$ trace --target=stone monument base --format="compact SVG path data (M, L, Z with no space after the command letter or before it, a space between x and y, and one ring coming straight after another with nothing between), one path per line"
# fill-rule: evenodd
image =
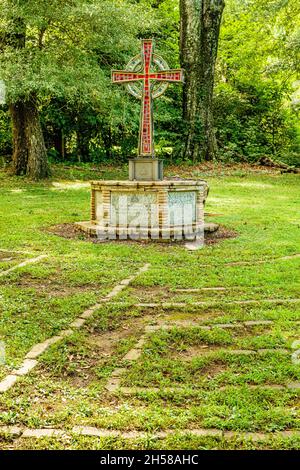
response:
M147 158L143 157L141 158L129 159L129 180L134 181L158 181L163 180L163 161L158 159L152 158Z
M132 239L185 240L200 240L204 235L204 207L208 192L208 184L202 180L165 180L161 181L95 181L91 183L91 221L76 223L77 227L86 232L101 239Z

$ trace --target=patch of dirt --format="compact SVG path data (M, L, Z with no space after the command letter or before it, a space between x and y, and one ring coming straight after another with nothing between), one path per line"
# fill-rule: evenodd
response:
M236 238L239 235L236 231L228 229L224 226L220 226L218 230L216 232L210 233L205 233L205 244L208 245L212 245L220 242L226 239Z
M149 286L143 286L139 287L131 287L131 291L132 295L136 298L137 303L142 302L156 303L162 300L169 300L169 298L176 294L167 287L153 286L147 287Z
M115 348L118 342L123 339L130 337L139 333L142 335L143 330L145 326L145 318L135 318L134 321L126 322L119 329L102 333L95 333L90 335L88 339L89 344L96 347L99 354L103 357L112 355Z
M95 239L90 237L84 232L79 231L77 227L74 224L70 223L65 223L61 224L58 224L51 227L47 227L46 232L62 237L68 239L73 239L84 240L93 242L97 241Z
M72 239L85 241L96 244L101 244L106 242L100 241L94 236L90 236L84 232L79 230L73 223L64 223L49 227L44 231L68 239ZM218 243L225 239L236 238L239 234L232 230L227 229L226 227L220 226L216 232L205 232L205 244L210 245ZM179 241L147 240L118 240L118 239L113 242L118 243L133 245L137 243L144 245L155 244L161 248L167 248L171 246L183 246L186 242L185 240Z
M16 286L23 288L34 289L40 292L38 293L46 294L50 296L60 297L64 297L79 293L86 292L92 292L96 290L99 291L100 286L91 283L83 285L77 286L69 286L64 282L59 282L55 277L51 277L43 279L34 277L28 273L24 273L21 278L16 281Z
M69 360L72 364L76 363L76 371L70 373L66 372L63 375L64 379L67 379L69 384L74 387L88 387L91 382L97 380L96 369L107 364L115 353L119 342L125 339L135 337L137 341L144 331L145 324L149 322L149 319L141 318L127 318L117 329L103 332L92 332L86 337L86 341L89 352L88 356L82 357L79 351L77 354L69 354ZM117 355L116 359L120 359ZM98 379L99 383L102 379ZM47 375L52 376L49 373Z
M227 367L227 365L220 361L215 361L208 365L203 368L200 372L201 376L205 375L205 378L210 379L212 379L219 374L226 371Z
M179 352L175 352L170 355L171 358L177 359L185 362L189 362L195 358L207 353L215 351L221 348L219 347L221 346L208 345L204 344L202 345L198 345L189 347L187 350Z
M20 256L13 252L5 252L0 250L0 262L6 262L14 260L20 258Z

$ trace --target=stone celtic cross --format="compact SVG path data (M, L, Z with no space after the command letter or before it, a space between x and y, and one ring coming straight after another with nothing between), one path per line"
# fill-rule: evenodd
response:
M131 60L128 64L125 71L112 71L112 82L116 84L125 84L129 92L137 98L142 100L138 152L138 156L144 158L155 158L153 123L153 100L164 94L170 82L178 83L183 82L183 69L177 69L170 70L166 61L159 56L153 53L154 46L152 39L147 40L142 40L142 52Z

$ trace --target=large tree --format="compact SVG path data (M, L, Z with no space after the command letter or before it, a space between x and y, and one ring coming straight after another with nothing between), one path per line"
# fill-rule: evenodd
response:
M0 0L0 70L7 87L7 96L13 128L13 171L16 175L25 174L36 179L47 177L49 173L46 150L39 116L41 105L55 99L60 100L73 108L74 113L80 117L81 109L91 106L103 114L111 106L110 77L107 69L120 61L126 61L127 57L138 45L137 34L147 22L142 7L127 0L35 0ZM86 142L81 134L78 138L82 152L86 147ZM82 132L78 126L78 133Z
M223 0L180 0L181 28L181 63L186 72L186 78L183 96L183 115L186 128L183 154L184 158L193 162L201 160L211 160L216 156L217 147L214 129L213 114L213 97L215 66L217 56L219 35L222 16L225 4Z

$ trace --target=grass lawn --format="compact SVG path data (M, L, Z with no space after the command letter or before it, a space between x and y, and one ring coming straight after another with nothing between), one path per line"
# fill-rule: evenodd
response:
M19 367L32 346L64 331L85 310L99 301L121 281L136 272L146 263L151 263L148 271L140 275L114 299L100 307L82 328L49 348L39 359L38 366L6 392L0 394L0 426L11 425L32 429L53 428L70 432L70 438L14 438L2 432L0 449L300 449L299 389L288 388L288 384L300 381L300 365L292 360L294 342L300 339L299 267L300 263L300 226L299 213L300 195L299 176L239 167L210 166L193 169L170 167L166 174L206 178L211 186L206 208L209 219L237 232L236 237L208 245L195 252L189 252L181 245L123 242L93 243L80 237L68 239L51 232L53 226L89 219L89 179L126 179L127 168L65 168L56 166L51 182L33 183L25 179L9 177L2 169L0 177L0 339L5 342L6 360L0 367L0 380ZM110 431L121 431L117 436L89 437L73 433L74 426L88 426ZM120 388L112 393L105 389L110 377L121 367ZM137 360L123 359L142 337L143 341ZM224 433L208 436L188 432L197 429L212 429ZM268 433L269 439L253 440L246 433ZM299 431L297 435L282 435L281 431ZM34 264L24 262L46 254ZM140 433L125 437L128 432ZM23 262L23 266L10 270Z

